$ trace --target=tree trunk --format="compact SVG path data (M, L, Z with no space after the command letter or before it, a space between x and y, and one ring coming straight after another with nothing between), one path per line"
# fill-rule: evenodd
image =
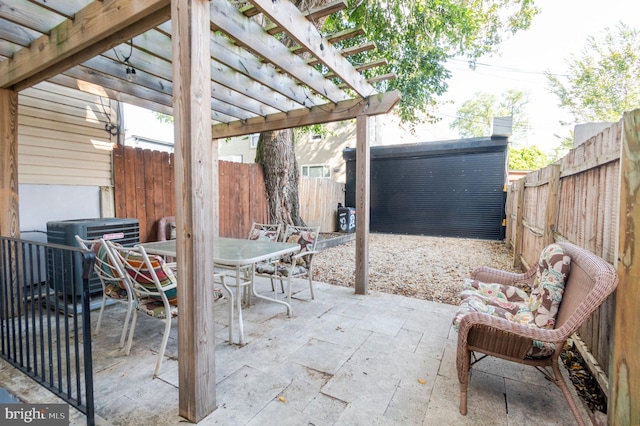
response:
M304 222L300 216L298 187L299 173L294 147L294 140L293 129L282 130L262 133L259 139L255 161L263 167L268 200L270 223L277 223L304 226Z
M306 226L304 220L300 217L298 183L299 179L299 171L294 148L294 133L292 129L261 133L258 143L255 162L263 166L268 202L270 223L278 223L299 226ZM292 0L299 9L307 11L311 8L325 4L328 0ZM325 18L313 22L320 27ZM288 39L284 43L289 46L293 45L292 41Z

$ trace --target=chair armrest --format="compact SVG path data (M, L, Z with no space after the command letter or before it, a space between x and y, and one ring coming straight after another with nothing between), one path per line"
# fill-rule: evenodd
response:
M301 257L309 256L312 258L314 254L316 254L320 252L313 250L315 251L307 251L303 253L299 253L291 257L294 259L303 258Z
M467 342L470 332L476 327L484 329L486 333L497 332L501 332L520 337L529 340L536 340L544 342L557 343L562 343L569 337L571 333L567 333L565 327L557 329L547 329L519 324L504 318L494 316L479 312L470 312L461 318L458 331L459 335L459 341Z
M489 267L484 266L476 269L471 273L471 279L472 279L486 283L495 283L509 285L514 285L515 283L522 282L533 284L536 268L534 267L530 268L526 273L519 273L509 272Z

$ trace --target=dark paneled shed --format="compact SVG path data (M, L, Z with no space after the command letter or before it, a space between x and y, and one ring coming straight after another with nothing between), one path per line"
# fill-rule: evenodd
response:
M507 175L507 137L493 137L464 139L453 141L418 143L414 144L371 147L370 195L371 199L370 224L371 232L457 237L498 240L504 237L503 223L504 213L504 187ZM346 205L355 206L356 149L345 149L343 155L347 164L346 193Z

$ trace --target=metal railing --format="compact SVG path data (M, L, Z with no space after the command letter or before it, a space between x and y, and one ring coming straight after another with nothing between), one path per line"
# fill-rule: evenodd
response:
M95 258L93 254L73 247L0 237L0 356L37 382L86 415L88 425L95 425L89 293L89 280Z

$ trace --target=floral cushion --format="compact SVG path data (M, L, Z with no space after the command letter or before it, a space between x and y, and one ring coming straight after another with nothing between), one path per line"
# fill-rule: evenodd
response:
M552 244L546 248L542 253L537 266L536 278L534 282L528 304L534 317L534 321L537 326L542 328L551 329L555 328L555 320L562 298L566 279L570 271L570 258L558 244Z
M301 249L297 253L282 255L281 261L285 263L293 263L295 255L302 254L309 251L313 251L315 246L315 241L317 236L316 232L297 229L289 229L288 233L285 236L284 241L290 243L296 243L300 245ZM311 263L311 256L302 256L295 258L296 264L307 266Z
M128 299L128 295L127 291L119 286L120 285L110 283L105 286L104 292L107 297L114 299L121 299L125 300Z
M465 279L461 295L462 303L453 320L453 327L457 330L463 316L471 312L480 312L497 317L503 318L527 326L553 329L555 325L555 319L563 294L565 281L569 271L570 259L559 245L553 244L543 250L537 266L536 278L533 285L531 296L518 287L494 283L485 283L470 279ZM526 356L530 357L543 357L551 355L555 350L555 345L547 342L534 341Z
M148 297L150 298L144 298L139 300L137 305L137 309L142 312L148 315L156 318L163 319L167 318L166 310L162 301L155 298ZM178 308L176 304L170 304L170 313L172 319L178 315Z
M269 241L273 242L277 241L278 237L278 233L276 230L268 229L263 229L253 228L250 232L248 239L252 240Z
M277 266L277 276L288 276L292 266L288 265L279 263L266 263L259 263L256 267L256 272L263 274L276 275L276 264ZM308 270L305 265L296 264L293 269L291 276L295 277L306 274Z
M527 303L529 296L522 290L516 287L493 283L484 283L476 280L466 279L463 285L463 290L461 293L462 302L458 311L455 316L453 321L455 329L457 330L461 319L466 313L473 312L482 312L490 315L507 319L521 323L526 323L531 314L530 310Z

